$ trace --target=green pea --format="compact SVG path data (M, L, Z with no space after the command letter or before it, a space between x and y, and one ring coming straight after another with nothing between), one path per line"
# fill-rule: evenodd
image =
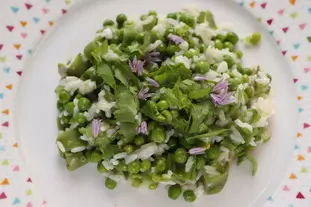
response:
M57 101L57 108L60 112L61 111L64 109L64 105L59 101Z
M69 93L67 91L63 90L59 93L59 101L64 104L70 101L71 97Z
M165 131L164 128L160 127L158 127L154 128L151 132L151 135L150 136L151 140L157 143L163 143L165 141L166 137Z
M258 45L261 40L261 33L257 32L254 32L252 35L250 40L253 45Z
M119 27L122 27L127 20L127 16L124 14L120 14L116 17L116 21Z
M200 53L204 53L206 51L207 47L207 45L203 44L202 43L199 47L200 51Z
M131 185L136 188L140 187L142 183L142 179L138 178L132 178L131 181Z
M223 49L223 44L221 40L217 39L215 41L215 48L219 49L219 50Z
M196 72L201 73L205 73L209 71L210 69L210 64L205 60L201 60L195 63L195 68L194 68Z
M236 33L232 32L228 32L226 36L226 40L230 42L234 45L239 41L239 39Z
M219 41L224 42L226 38L226 36L222 34L217 34L216 37L216 39L221 40Z
M129 44L136 39L137 33L134 29L125 28L123 31L123 43L125 44Z
M195 21L194 17L185 13L183 13L182 15L181 13L180 20L181 21L190 26L190 27L194 27L195 25Z
M105 173L109 171L104 167L102 163L98 163L97 167L97 171L100 173Z
M149 186L150 191L151 190L155 190L158 186L158 183L151 183Z
M179 148L175 151L174 155L174 159L176 163L182 164L186 162L188 157L188 155L187 151L183 148Z
M120 160L118 165L116 167L117 169L124 172L128 170L128 166L125 164L125 160Z
M86 123L87 120L84 114L82 113L77 113L75 117L75 121L80 124L82 125Z
M157 12L154 10L150 10L148 14L150 16L157 16Z
M68 116L63 116L61 117L62 125L65 125L70 123L70 117Z
M183 196L185 201L190 202L194 202L196 200L196 196L192 190L186 190L185 192L184 190Z
M107 26L113 26L115 24L113 20L108 19L104 21L103 25L104 27Z
M253 87L250 87L250 86L246 88L245 91L248 96L249 97L253 97L254 95L254 91Z
M175 13L169 13L167 16L167 18L169 18L177 20L177 14Z
M220 150L219 146L215 145L212 145L206 152L207 158L213 160L217 159L220 155Z
M125 152L129 154L134 151L134 147L131 145L125 145L123 149Z
M242 74L251 75L252 75L253 71L252 69L248 68L243 68L243 70Z
M135 174L139 172L140 170L140 161L136 160L135 161L129 164L128 166L128 170L131 174Z
M89 150L85 152L85 156L88 161L88 162L97 163L101 161L102 159L102 155L101 151L97 150L92 151L90 150Z
M78 106L79 110L83 112L88 110L91 106L91 101L88 99L84 97L82 98L80 98L78 102Z
M134 140L135 145L140 146L144 144L145 142L145 140L143 136L137 136Z
M153 173L151 177L151 178L153 182L157 183L161 181L161 176L155 173Z
M170 198L174 200L175 200L181 195L182 191L182 190L180 185L174 185L170 186L168 190L168 194L169 198Z
M169 103L165 100L160 100L157 104L157 108L160 112L161 111L165 110L169 108Z
M141 169L140 170L141 172L145 172L149 170L151 168L151 164L150 160L142 160L141 165Z
M167 162L165 158L163 157L160 158L156 160L156 166L155 164L157 172L160 173L164 172L166 170Z
M239 50L238 50L235 52L238 59L242 59L243 55L243 52Z
M117 182L109 178L107 178L105 182L106 189L107 188L111 190L115 189L117 185Z
M159 48L157 48L160 53L165 53L166 51L166 45L163 43L162 43L157 47Z
M230 68L234 65L234 61L232 57L229 55L224 55L223 60L227 63L228 67L229 68Z
M144 40L144 38L145 34L142 32L138 34L137 33L136 40L138 43L143 44Z
M249 76L247 75L243 75L242 78L242 82L247 83L249 82Z
M173 120L171 113L167 110L165 110L160 113L165 117L167 122L169 123L172 122L172 118Z
M170 45L166 48L166 52L167 56L170 56L171 57L175 55L175 53L179 51L179 47L175 45Z
M224 48L228 48L230 52L231 50L231 53L234 49L234 46L231 42L227 41L223 44Z

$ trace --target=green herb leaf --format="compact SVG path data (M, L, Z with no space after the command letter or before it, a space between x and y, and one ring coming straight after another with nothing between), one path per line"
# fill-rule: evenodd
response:
M217 28L214 18L213 14L209 11L205 11L205 15L206 19L209 24L210 27L214 29L218 29Z
M211 104L209 101L208 103L202 104L193 104L190 112L192 121L191 120L191 125L189 131L189 133L194 133L198 131L201 123L205 120L206 116L209 114L211 106Z
M116 90L116 101L117 99L116 108L114 115L117 121L123 122L127 122L134 123L136 114L137 114L137 110L139 107L139 103L137 97L132 94L125 86L118 86Z
M228 129L222 129L212 130L212 129L207 133L198 135L185 138L188 140L197 139L204 139L206 141L211 141L211 138L215 136L226 136L228 135L230 130Z
M161 72L161 73L155 76L154 79L161 85L169 86L176 82L180 77L181 80L188 79L186 78L190 79L192 74L191 70L185 67L183 63L179 63L174 65L169 65L165 66L166 69L162 71Z
M92 50L91 54L95 60L95 61L97 64L97 65L101 64L103 56L108 52L108 42L106 39L104 42L93 51Z
M225 172L219 175L215 176L211 176L207 174L207 173L203 171L203 181L206 195L207 194L215 194L221 192L225 185L228 177L229 166L228 162L225 167Z
M138 124L136 122L134 123L121 122L120 127L120 128L119 132L124 135L125 139L128 139L136 135L136 129L138 126Z
M116 88L116 84L113 73L111 67L107 64L103 62L102 64L101 62L101 64L97 66L97 72L102 78L106 84L107 84L114 89Z

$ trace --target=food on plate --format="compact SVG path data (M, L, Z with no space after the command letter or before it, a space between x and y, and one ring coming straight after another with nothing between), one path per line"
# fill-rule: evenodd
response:
M273 101L270 95L271 87L271 76L263 71L259 66L247 67L242 64L243 53L238 48L240 38L235 32L217 27L211 11L187 11L170 13L165 16L158 15L156 11L151 11L135 21L121 13L114 20L105 20L102 28L96 33L96 37L74 59L58 66L61 79L56 90L57 100L59 133L56 142L60 155L65 159L68 170L74 170L88 163L96 163L98 172L106 176L105 186L109 189L115 189L119 181L130 180L133 187L148 185L151 190L156 189L159 184L168 186L168 196L174 200L182 196L185 201L192 202L202 195L219 193L225 187L230 166L235 158L238 163L249 161L253 166L252 175L256 173L257 166L255 158L250 155L250 151L271 138L268 128L268 120L273 112ZM255 32L243 41L251 45L258 45L261 39L260 33Z

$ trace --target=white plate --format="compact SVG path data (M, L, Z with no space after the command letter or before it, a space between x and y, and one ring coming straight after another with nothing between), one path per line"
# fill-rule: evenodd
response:
M259 169L255 177L251 176L250 167L246 164L239 167L234 165L231 170L229 179L224 190L220 194L203 197L192 206L211 206L216 207L237 206L242 207L246 206L261 207L268 196L276 190L289 164L285 161L289 159L295 135L295 128L298 118L296 110L295 93L294 86L288 83L292 81L289 69L273 40L255 18L231 1L188 1L172 0L168 2L164 0L152 1L135 0L129 1L125 0L111 1L90 2L79 5L70 12L45 39L36 52L26 65L26 71L21 82L16 103L15 126L16 135L21 141L26 163L30 166L32 175L37 179L37 185L51 206L63 207L68 206L82 207L89 206L148 207L165 206L190 206L182 200L172 201L167 196L166 190L162 188L155 191L149 191L145 189L134 189L127 184L121 185L114 191L107 190L104 185L104 178L96 172L96 166L88 165L74 172L68 172L56 149L55 140L57 133L56 119L57 115L54 90L58 83L57 63L65 61L81 51L88 42L93 39L96 30L100 28L104 19L114 17L119 13L125 13L129 16L144 14L150 9L154 9L161 13L166 13L179 10L190 3L195 5L202 9L209 9L213 12L219 25L223 24L231 26L234 31L242 35L248 34L254 31L259 31L263 33L263 41L259 48L245 50L244 64L250 66L258 64L273 76L273 87L276 103L276 113L271 121L273 137L269 143L262 146L255 153L258 160Z

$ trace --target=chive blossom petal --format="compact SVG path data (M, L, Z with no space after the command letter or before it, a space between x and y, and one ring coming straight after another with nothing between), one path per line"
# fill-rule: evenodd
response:
M156 81L155 80L148 77L147 76L146 80L150 85L157 88L160 87L160 84Z
M189 153L189 154L193 155L197 155L204 154L207 149L208 148L202 147L196 147L198 148L193 148L188 151Z
M98 134L99 136L101 130L100 129L101 125L101 121L97 119L94 119L92 122L92 134L94 138L98 137Z
M133 60L129 62L129 67L130 65L131 70L133 73L137 73L138 76L141 76L143 72L144 69L143 66L145 62L146 61L137 60L137 59L136 55Z
M177 44L180 44L186 41L181 37L170 33L168 36L168 39L172 41Z

